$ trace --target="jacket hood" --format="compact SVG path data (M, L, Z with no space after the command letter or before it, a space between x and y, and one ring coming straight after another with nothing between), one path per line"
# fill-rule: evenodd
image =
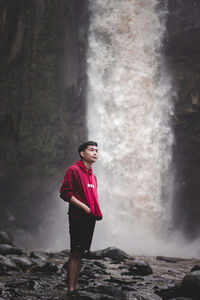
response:
M92 168L88 169L86 168L82 160L78 160L80 161L77 161L75 165L79 166L85 173L89 173L90 176L91 174L92 176L93 172Z

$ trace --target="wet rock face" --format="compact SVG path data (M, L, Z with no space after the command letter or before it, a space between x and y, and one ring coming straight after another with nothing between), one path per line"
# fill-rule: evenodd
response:
M17 233L18 228L26 230L32 234L35 229L39 233L39 228L53 193L58 190L66 168L67 164L77 159L76 150L80 141L84 140L86 135L85 122L85 85L86 80L85 71L87 39L87 1L75 0L36 1L10 0L0 0L0 88L1 92L0 115L0 179L1 183L0 188L1 207L0 216L0 228L12 227L15 234L19 236L19 243L24 244L28 237L23 240L24 234ZM50 218L55 219L53 211ZM30 247L31 240L27 243Z
M199 271L189 272L194 266L198 266L199 261L192 259L180 259L176 258L171 263L168 258L159 260L154 257L133 257L127 254L123 251L114 247L110 247L106 249L95 251L87 255L83 258L79 280L79 290L67 297L67 262L69 255L69 251L51 252L46 251L34 252L18 249L18 255L14 254L8 254L0 255L0 299L14 300L62 300L66 299L85 300L161 300L184 300L193 299L197 300L191 293L191 288L199 291Z
M173 160L172 164L175 172L174 197L174 224L176 228L179 227L184 231L189 238L194 239L199 235L200 217L200 204L199 200L200 194L199 178L200 174L200 116L200 66L199 62L200 56L200 2L196 0L187 1L169 0L168 3L169 12L167 24L166 56L172 78L174 93L173 100L175 108L175 112L172 122L174 130L175 140L173 151Z
M200 24L199 14L200 12L200 2L197 0L189 0L191 1L183 0L169 0L168 3L169 14L167 26L167 30L168 36L170 40L168 47L168 51L170 52L172 56L176 55L179 56L184 54L187 55L191 55L191 51L194 53L198 53L200 50L199 36Z

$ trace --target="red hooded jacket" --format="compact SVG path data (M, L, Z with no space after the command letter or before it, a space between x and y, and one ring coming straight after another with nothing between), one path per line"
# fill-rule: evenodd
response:
M72 165L67 171L60 190L60 197L64 200L68 202L71 198L73 196L85 204L90 207L91 213L97 221L102 219L102 214L99 206L97 192L97 181L96 177L93 172L92 167L88 170L85 166L82 160L79 160L76 164ZM77 207L70 204L69 208L69 212L70 216L81 219L85 219L89 217L82 209Z

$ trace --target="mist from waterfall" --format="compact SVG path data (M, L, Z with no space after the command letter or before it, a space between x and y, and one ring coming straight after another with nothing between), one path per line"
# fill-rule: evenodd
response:
M87 120L89 140L94 140L98 142L100 155L95 171L98 177L98 192L104 215L104 223L98 226L100 236L95 240L97 247L103 247L109 245L119 246L128 251L145 254L155 254L159 247L166 248L165 240L170 232L171 216L171 204L173 185L173 173L170 169L170 164L172 157L171 149L173 142L173 135L170 123L173 107L171 100L172 89L170 79L165 67L161 51L165 29L166 7L159 8L157 0L91 0L89 4L91 14L90 19L88 55L88 97Z

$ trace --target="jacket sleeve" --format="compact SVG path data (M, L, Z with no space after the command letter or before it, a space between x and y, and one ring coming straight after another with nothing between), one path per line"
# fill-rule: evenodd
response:
M74 194L75 180L75 175L72 169L70 168L69 168L66 173L66 174L62 183L62 185L60 189L60 197L65 201L69 202L69 201Z

